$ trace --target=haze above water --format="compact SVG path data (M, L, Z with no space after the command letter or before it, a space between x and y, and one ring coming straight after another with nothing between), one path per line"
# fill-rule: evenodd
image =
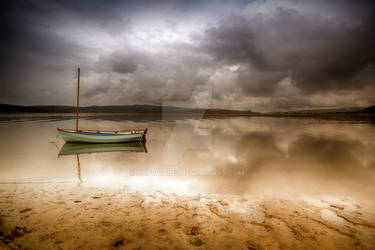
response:
M218 119L174 119L162 120L145 116L83 115L80 121L80 129L108 129L117 130L133 128L148 128L147 141L147 152L105 152L79 155L81 169L77 169L77 155L57 156L64 143L59 137L55 144L49 142L55 140L57 133L56 128L72 128L74 124L74 116L70 114L62 115L4 115L0 117L1 154L0 161L0 183L18 182L77 182L77 190L83 185L117 187L125 186L142 192L159 190L178 194L193 193L260 195L283 197L326 198L346 198L372 202L375 191L375 126L371 124L357 123L323 122L316 120L252 117L242 117Z

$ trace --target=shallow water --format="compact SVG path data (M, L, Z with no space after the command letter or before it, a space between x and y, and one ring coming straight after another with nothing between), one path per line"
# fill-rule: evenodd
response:
M317 120L292 119L261 117L242 117L218 119L200 119L178 117L162 120L158 117L147 116L107 115L82 115L80 122L80 129L109 129L148 128L146 148L148 152L105 152L78 155L80 165L78 169L77 154L58 156L65 142L59 137L54 144L57 133L56 128L72 128L74 124L74 116L70 114L64 115L1 115L0 120L0 151L0 183L49 182L66 182L97 187L126 187L140 191L153 191L158 190L179 194L193 193L216 194L255 195L274 197L287 197L349 199L360 201L373 202L373 195L375 191L375 126L371 124L330 122L321 122Z

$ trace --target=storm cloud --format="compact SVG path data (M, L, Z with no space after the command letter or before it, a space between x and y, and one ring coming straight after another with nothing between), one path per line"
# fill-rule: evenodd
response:
M249 95L266 95L272 91L280 80L290 75L295 86L306 93L321 91L353 89L361 88L368 84L369 80L375 79L373 65L375 58L375 52L372 48L375 41L375 32L371 31L375 24L374 13L358 10L358 16L351 22L347 21L353 13L345 13L349 7L355 9L354 3L350 6L342 8L337 1L337 12L329 16L323 16L317 13L304 14L292 5L278 6L271 14L257 12L244 17L235 16L228 18L218 25L205 31L203 39L204 49L218 60L224 60L229 63L243 65L238 72L238 82Z
M63 1L14 1L2 4L0 50L1 57L0 78L2 89L0 103L25 104L74 104L76 68L80 66L82 70L82 105L149 104L162 104L168 102L183 103L191 99L191 94L202 86L212 86L211 107L220 108L251 109L256 111L363 106L375 104L375 51L373 47L375 43L375 4L365 0L303 1L292 0L278 1L219 1Z

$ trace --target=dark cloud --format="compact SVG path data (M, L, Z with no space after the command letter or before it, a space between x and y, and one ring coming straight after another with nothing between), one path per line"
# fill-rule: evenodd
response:
M137 69L138 65L142 65L148 68L149 66L149 56L145 53L141 51L125 49L123 50L116 51L108 55L102 56L99 59L97 63L97 70L101 71L103 70L107 71L111 71L124 74L129 73L134 73Z
M101 96L102 104L118 104L145 103L160 104L166 101L187 101L197 86L208 85L213 87L213 107L268 110L298 108L369 105L375 101L372 91L375 91L375 60L374 4L369 1L322 1L299 1L295 0L275 1L229 1L218 0L204 1L162 0L158 1L128 0L103 1L99 0L85 1L66 0L38 1L19 0L1 3L0 18L1 37L0 42L0 82L2 86L0 102L19 104L70 104L74 100L75 68L81 65L85 90L83 103L96 104L97 96Z
M288 76L288 72L272 71L263 71L251 69L253 68L249 66L243 66L238 70L237 75L237 80L239 84L245 92L249 93L255 96L272 96L277 87L277 83L284 78Z
M372 47L375 43L374 20L374 4L362 1L358 4L350 1L335 1L326 4L322 2L317 3L318 10L325 12L325 8L334 5L336 9L331 9L328 17L315 12L307 14L292 5L280 3L272 13L257 13L253 15L234 16L227 18L217 25L204 31L201 42L203 50L211 55L217 60L224 61L229 64L238 64L243 65L238 72L238 84L250 95L257 96L270 95L277 86L277 82L287 76L291 76L294 84L302 91L306 93L313 93L319 91L325 91L362 88L369 84L374 85L374 72L372 68L375 61L375 51ZM345 3L342 8L341 2ZM348 11L351 7L352 11Z
M57 33L52 30L47 22L43 25L36 25L37 20L33 16L44 15L47 17L50 15L47 10L31 2L14 1L4 7L1 12L1 21L0 28L2 32L0 42L0 53L1 57L0 76L0 80L3 90L0 95L1 99L13 103L19 103L31 97L33 102L37 102L48 93L55 93L64 89L71 81L71 76L74 76L74 69L77 65L86 63L86 54L92 53L93 50L78 44L61 34ZM67 78L67 70L71 70L70 71Z

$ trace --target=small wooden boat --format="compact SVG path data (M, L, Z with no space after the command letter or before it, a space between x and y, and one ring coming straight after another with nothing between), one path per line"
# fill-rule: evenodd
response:
M141 141L145 141L145 137L148 129L140 130L114 131L109 131L79 130L78 131L71 129L57 129L63 139L67 142L73 142L96 143L115 143L128 142Z
M77 106L76 115L76 129L63 129L57 128L58 132L61 136L66 142L72 142L95 143L119 143L124 142L139 141L141 142L146 140L147 128L141 130L137 129L120 131L110 131L88 130L78 130L79 110L79 100L80 78L80 68L78 68Z
M147 149L145 144L141 142L128 142L124 143L113 143L105 144L83 143L65 143L59 152L59 156L67 155L84 154L90 153L113 152L143 152L147 153Z

